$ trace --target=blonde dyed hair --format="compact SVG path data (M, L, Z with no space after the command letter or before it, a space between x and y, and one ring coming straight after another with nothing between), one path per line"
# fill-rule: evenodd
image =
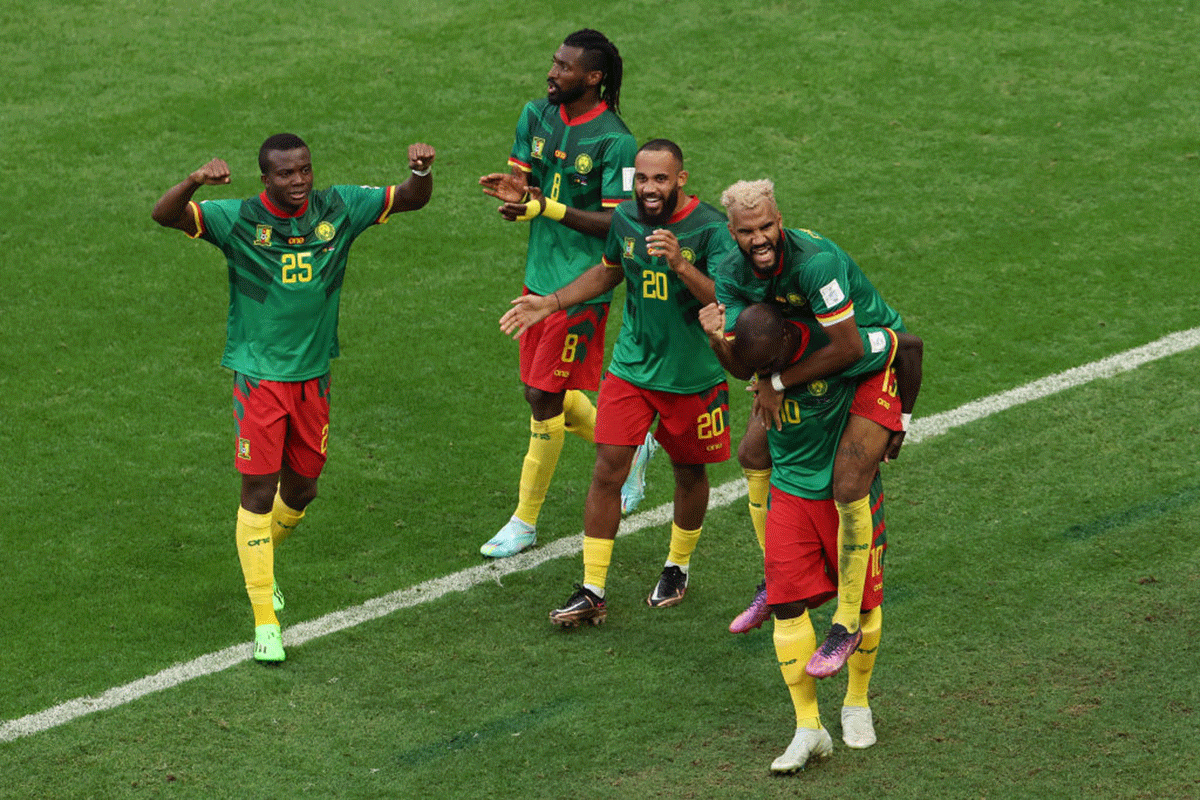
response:
M774 192L774 182L768 179L762 179L751 181L739 181L731 185L722 193L720 201L727 214L731 215L737 211L754 209L764 203L769 203L772 209L778 210Z

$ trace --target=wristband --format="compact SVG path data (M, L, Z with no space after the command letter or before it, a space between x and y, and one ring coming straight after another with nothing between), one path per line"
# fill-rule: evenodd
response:
M519 221L528 221L533 219L543 213L541 203L531 199L528 191L521 201L526 205L526 211L515 219Z
M783 393L786 388L782 380L780 372L776 372L771 375L770 384L778 393Z
M545 206L541 213L549 219L556 221L560 221L565 217L567 206L555 200L544 198Z
M431 166L422 171L418 171L417 169L411 169L412 174L416 176L423 177L428 176L431 170Z
M901 413L901 417L902 431L908 432L910 424L912 415L911 413Z

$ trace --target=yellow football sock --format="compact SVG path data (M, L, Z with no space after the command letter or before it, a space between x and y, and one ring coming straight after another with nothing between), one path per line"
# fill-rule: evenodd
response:
M686 569L689 565L691 557L703 528L688 530L683 529L673 522L672 524L668 558L668 562Z
M605 589L607 572L610 564L615 540L590 537L585 535L582 548L584 569L584 584L601 590Z
M847 631L853 633L858 628L873 532L872 520L869 496L849 503L836 502L839 515L838 545L839 551L838 586L838 604L830 622L844 626Z
M281 498L280 494L276 492L272 513L271 535L273 547L279 547L290 535L305 515L305 511L297 511L288 506Z
M561 414L546 420L530 420L531 435L529 448L524 460L520 481L518 505L514 515L531 526L535 527L563 446L565 417Z
M742 469L747 482L750 518L761 549L765 552L765 529L769 498L771 469L760 470Z
M816 680L805 672L805 666L816 648L816 635L807 611L799 617L781 620L777 618L774 623L773 640L781 672L790 694L794 706L798 728L803 727L817 729L821 728L816 691Z
M566 430L590 443L594 442L594 431L596 416L596 409L586 394L578 390L568 390L565 394L563 404Z
M247 591L255 617L255 625L279 624L273 606L273 571L272 516L268 514L255 514L239 506L236 530L237 547Z
M855 706L868 707L868 691L881 637L882 607L878 607L862 614L861 623L863 638L858 650L847 660L848 682L844 702L844 706Z

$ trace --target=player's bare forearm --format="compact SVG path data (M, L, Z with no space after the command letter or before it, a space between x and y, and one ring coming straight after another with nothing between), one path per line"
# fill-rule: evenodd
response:
M912 413L922 380L923 368L923 341L915 335L897 332L898 348L895 364L897 387L901 403L901 411L906 417ZM885 463L897 459L906 436L906 430L892 431L883 459Z
M222 159L214 158L179 183L167 190L155 205L151 217L162 226L180 229L192 236L196 233L195 222L188 210L188 204L197 190L202 186L227 184L231 181L229 166Z
M565 308L592 300L614 289L623 280L623 270L618 267L608 267L603 262L590 268L570 283L558 290L557 294L562 307Z
M785 386L792 386L833 375L844 370L856 361L857 357L848 356L845 351L833 345L827 345L810 354L781 372L781 379Z
M921 387L923 376L923 340L915 334L897 332L898 346L895 368L902 413L911 414Z
M561 221L561 223L577 231L603 239L607 236L611 224L612 210L606 209L599 211L587 211L567 206L565 215Z
M433 180L431 169L437 153L433 147L424 143L414 143L408 147L408 165L411 172L409 178L397 186L394 205L394 210L398 212L416 210L425 206L432 196Z

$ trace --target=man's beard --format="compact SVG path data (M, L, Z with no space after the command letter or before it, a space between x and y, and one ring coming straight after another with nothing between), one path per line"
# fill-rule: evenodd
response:
M666 224L674 214L679 195L679 190L677 186L665 199L659 214L652 215L646 210L642 196L636 197L640 221L648 225L660 226Z
M547 93L547 98L550 103L554 105L567 105L577 100L583 96L587 90L585 86L581 85L577 85L573 89L565 90L559 87L556 94Z

